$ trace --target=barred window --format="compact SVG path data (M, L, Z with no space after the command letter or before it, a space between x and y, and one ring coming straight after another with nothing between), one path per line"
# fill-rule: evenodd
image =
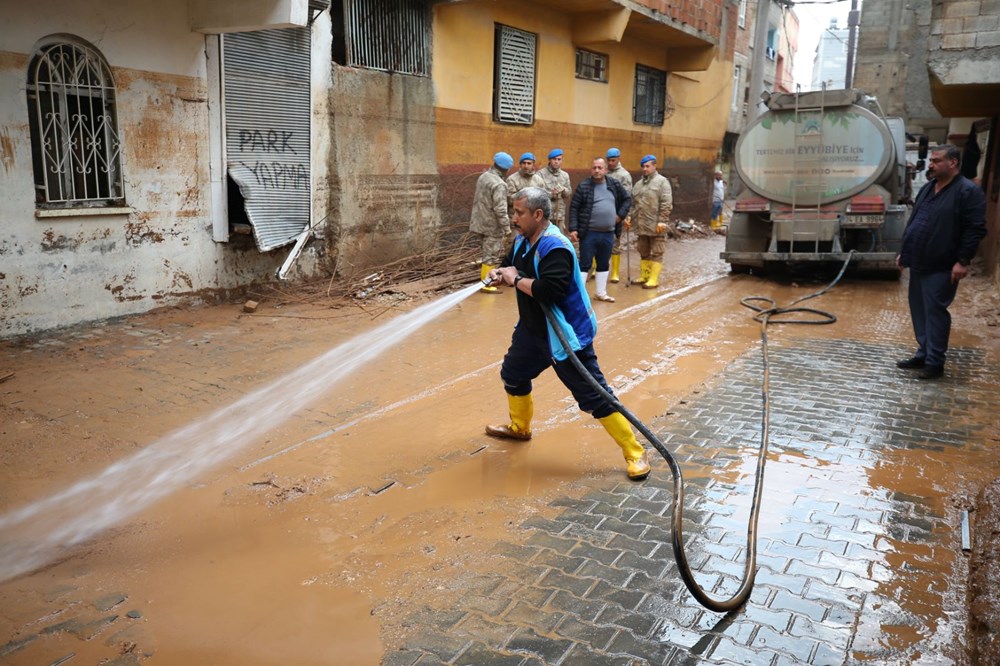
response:
M582 49L576 49L576 77L578 78L607 83L608 55L589 51Z
M494 110L494 118L497 122L531 125L534 118L536 57L537 34L497 24L495 31Z
M636 123L652 125L663 125L666 93L666 84L667 72L642 65L637 63L636 68L634 91L633 119Z
M121 145L116 109L116 91L111 71L101 52L83 40L66 34L41 40L29 63L27 82L27 98L37 205L42 208L62 208L124 205L124 195L120 153Z
M343 3L333 3L331 10L333 29L333 60L343 65L425 77L431 76L431 6L426 0L343 0Z

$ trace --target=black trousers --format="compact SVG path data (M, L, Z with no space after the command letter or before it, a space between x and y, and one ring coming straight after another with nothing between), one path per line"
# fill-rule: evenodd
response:
M528 395L532 389L532 381L549 367L553 367L561 382L569 389L582 411L592 414L596 418L604 418L615 411L594 387L581 375L570 359L558 361L551 356L547 339L532 333L520 323L515 327L510 346L504 358L500 373L505 389L510 395L519 396ZM583 365L602 387L611 392L598 364L596 354L592 344L575 353Z
M948 308L953 301L957 291L957 284L951 283L951 270L926 273L910 270L908 298L912 323L918 347L915 357L924 359L926 365L944 367L951 325L951 317Z

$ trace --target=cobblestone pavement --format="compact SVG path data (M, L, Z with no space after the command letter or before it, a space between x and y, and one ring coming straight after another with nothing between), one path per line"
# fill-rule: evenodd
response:
M681 583L672 554L669 519L673 485L666 463L657 456L652 476L642 484L608 482L556 500L523 525L524 539L497 545L478 571L471 571L410 617L408 638L384 656L385 665L678 664L743 664L962 663L962 655L950 654L958 628L948 618L964 606L965 559L961 555L953 480L992 465L990 426L965 415L996 398L978 351L953 348L945 381L925 383L892 366L891 359L908 355L906 347L847 339L785 339L771 345L772 438L758 533L758 572L751 600L742 610L727 617L701 609ZM737 589L744 567L746 528L759 434L761 365L758 351L738 358L704 390L678 405L653 427L682 464L686 482L685 532L689 558L701 584L717 596L730 596Z

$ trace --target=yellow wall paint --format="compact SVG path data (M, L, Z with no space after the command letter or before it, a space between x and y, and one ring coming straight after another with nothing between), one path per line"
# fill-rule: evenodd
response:
M544 155L553 144L565 148L567 168L588 168L591 155L603 153L610 144L636 148L635 161L648 152L663 153L680 160L713 161L725 131L732 83L732 61L714 60L708 70L697 75L698 81L676 75L668 76L668 91L676 110L661 128L632 122L633 89L636 63L670 71L666 47L628 40L587 48L609 55L608 84L575 78L575 46L572 40L572 16L515 0L503 3L476 1L435 6L433 31L435 104L438 109L438 155L439 165L481 163L502 147L515 154L531 149ZM492 122L494 50L494 29L496 22L538 34L535 111L534 126L514 126ZM472 112L455 114L447 111Z
M433 35L433 75L436 105L447 108L492 113L494 18L485 8L470 4L454 5L436 5L434 12Z

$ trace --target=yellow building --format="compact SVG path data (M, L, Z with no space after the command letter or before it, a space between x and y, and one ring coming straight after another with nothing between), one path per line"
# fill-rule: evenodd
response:
M591 159L614 145L622 151L622 164L636 176L642 155L653 153L675 186L675 217L708 218L710 177L726 127L732 82L731 8L721 2L674 2L611 0L537 0L533 2L476 0L435 5L433 19L433 81L435 97L436 157L441 178L441 204L444 221L458 224L466 216L475 179L467 177L482 171L496 151L503 150L517 158L522 152L533 151L542 167L549 150L558 146L565 151L564 166L572 175L574 184L588 175Z

